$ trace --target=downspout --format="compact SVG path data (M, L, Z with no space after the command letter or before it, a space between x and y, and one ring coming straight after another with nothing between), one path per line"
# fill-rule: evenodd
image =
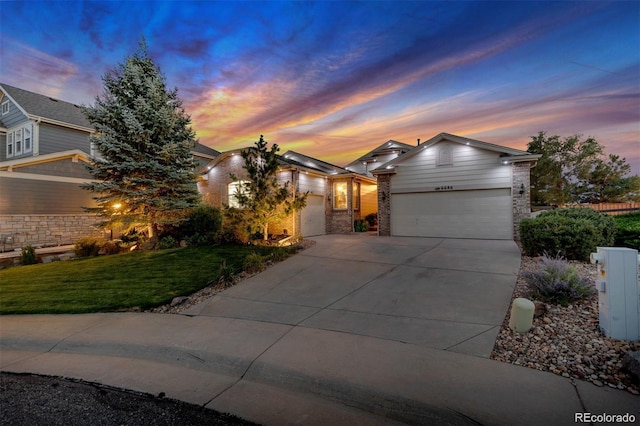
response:
M42 117L38 116L35 122L33 138L33 156L38 156L39 154L39 138L40 124L42 120Z
M295 197L298 191L298 187L296 177L296 170L298 174L300 170L293 169L291 172L292 183L293 195ZM295 211L291 214L293 214L292 227L292 235L295 239L296 233L296 225L297 217L302 213L299 211Z

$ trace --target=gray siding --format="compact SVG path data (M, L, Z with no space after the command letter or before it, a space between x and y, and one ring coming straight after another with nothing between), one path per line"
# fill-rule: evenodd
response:
M70 214L85 213L82 207L95 206L91 192L82 189L75 183L54 182L42 180L0 177L0 214L4 215L15 214Z
M391 178L391 192L413 192L432 191L439 187L453 187L453 189L509 188L511 184L511 167L500 165L499 154L495 152L455 143L443 142L429 147L414 155L397 166L397 173ZM452 164L439 166L436 163L436 157L441 148L450 148L452 156Z
M3 123L7 130L9 130L20 124L28 121L28 117L23 114L15 105L12 101L9 100L10 105L8 114L0 115L0 121ZM6 135L2 135L0 138L0 161L4 161L8 159L7 158ZM0 104L7 100L6 96ZM16 157L11 157L12 159Z
M9 112L6 114L0 115L0 119L4 124L7 129L9 129L23 122L28 120L28 117L22 113L19 109L13 102L9 100L10 107L9 108ZM9 98L5 97L0 103L3 104Z
M85 132L80 131L47 124L41 122L39 136L39 153L40 155L74 149L78 149L90 155L90 149L89 134Z
M0 162L5 161L6 159L6 135L4 134L0 134Z
M47 175L60 176L76 178L83 178L89 180L93 178L87 169L87 163L81 161L73 162L70 158L68 159L38 164L22 167L15 169L14 173L27 173Z

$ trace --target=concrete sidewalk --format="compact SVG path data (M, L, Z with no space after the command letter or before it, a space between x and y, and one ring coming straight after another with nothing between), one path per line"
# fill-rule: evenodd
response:
M625 392L572 381L550 374L487 359L507 310L519 263L519 253L513 242L341 236L319 236L315 246L220 294L182 315L123 313L119 314L0 316L0 370L14 372L28 372L78 378L179 399L266 424L574 424L574 412L619 414L632 413L640 420L640 398Z

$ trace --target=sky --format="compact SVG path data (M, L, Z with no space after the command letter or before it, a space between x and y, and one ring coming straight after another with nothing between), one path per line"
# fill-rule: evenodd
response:
M447 2L425 1L220 2L206 1L95 1L0 1L0 82L79 104L92 105L103 90L102 76L134 53L142 36L146 38L150 54L166 78L168 88L177 88L200 142L221 151L251 146L263 134L268 142L342 166L390 139L413 144L445 132L524 150L529 140L540 131L564 137L579 134L596 138L607 152L626 157L633 174L640 174L640 1L535 1Z

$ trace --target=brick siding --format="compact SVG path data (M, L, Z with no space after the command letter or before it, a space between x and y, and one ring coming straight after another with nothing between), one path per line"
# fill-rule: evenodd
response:
M530 169L533 163L531 162L521 162L512 164L512 196L513 218L513 236L516 241L520 241L520 224L523 218L529 218L531 214L530 179ZM519 191L524 191L521 195Z

